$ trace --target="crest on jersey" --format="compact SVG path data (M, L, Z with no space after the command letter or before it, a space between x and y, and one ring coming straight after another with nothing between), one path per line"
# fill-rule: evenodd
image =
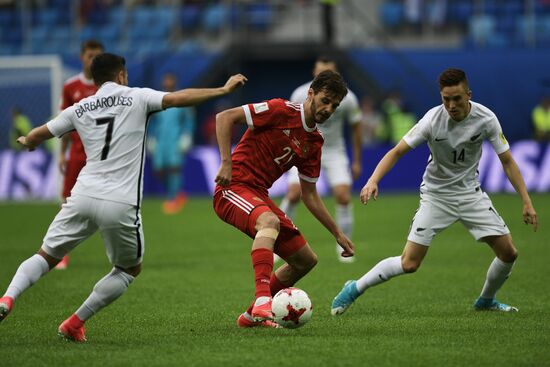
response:
M254 112L257 114L270 110L267 102L263 102L261 103L257 103L253 104Z

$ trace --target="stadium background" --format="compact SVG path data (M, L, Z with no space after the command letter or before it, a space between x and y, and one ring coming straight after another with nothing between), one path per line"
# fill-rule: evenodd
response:
M451 66L463 68L469 76L474 99L496 112L524 172L530 190L544 192L550 191L550 151L546 145L528 141L533 137L531 112L544 94L550 94L550 1L525 0L327 1L128 1L106 0L72 1L65 0L15 1L0 2L0 53L3 57L0 78L0 199L56 199L59 179L50 152L16 153L7 150L11 108L18 105L36 126L56 113L57 85L80 70L79 47L81 40L96 38L105 44L107 50L127 57L130 85L160 88L160 77L167 71L177 73L181 87L220 85L230 73L241 72L250 78L247 86L234 95L199 106L196 145L184 170L186 192L197 195L208 195L212 190L212 180L217 168L216 148L207 146L208 140L201 128L218 109L275 97L288 97L296 86L310 79L312 63L319 54L334 57L351 88L362 99L365 95L380 103L390 91L399 91L408 109L418 118L439 101L436 79L441 70ZM389 190L410 191L418 186L427 154L426 148L414 152L402 171L389 176L384 184ZM354 184L357 190L388 146L383 143L364 148L365 174ZM496 168L481 172L483 186L489 191L510 191L505 178ZM20 68L24 64L42 57L61 67L54 77L49 67ZM162 189L153 178L147 164L145 194L158 195ZM275 196L284 192L284 178L271 190ZM496 158L485 148L487 165L493 168ZM324 193L326 185L323 180L319 189Z
M66 344L55 336L58 323L80 305L98 279L109 270L100 235L95 235L73 251L68 270L50 273L18 300L14 312L0 324L0 365L5 366L256 366L498 366L550 366L550 288L547 274L550 237L546 218L550 217L550 145L532 139L531 110L548 91L550 74L550 1L544 0L268 0L264 1L0 0L0 279L0 287L6 287L20 263L35 252L59 206L59 176L49 148L29 153L9 150L10 108L18 105L36 126L55 114L62 81L80 70L79 41L92 37L104 42L107 50L127 57L131 85L160 88L159 79L164 71L177 72L182 86L219 86L230 73L243 72L250 82L235 95L200 106L195 147L185 168L185 189L193 196L178 215L164 216L158 189L147 164L146 198L142 207L146 241L145 269L123 297L87 323L87 345ZM234 321L253 295L248 238L214 216L209 195L217 168L218 152L201 133L201 128L218 109L273 97L288 97L294 88L310 79L313 60L320 54L335 56L347 81L360 98L368 95L380 103L391 90L399 89L409 109L418 117L439 102L436 78L444 67L463 67L469 74L475 100L489 106L499 117L530 190L541 224L537 234L521 222L521 201L516 195L492 194L491 198L510 228L520 255L510 279L499 294L500 300L520 307L519 314L477 313L471 309L493 256L485 246L478 245L458 223L437 237L418 274L400 277L370 291L341 318L330 317L329 304L345 280L357 278L381 259L400 253L418 200L417 190L428 154L426 147L412 150L381 183L381 198L365 207L354 197L356 263L342 265L334 255L334 238L300 205L296 222L320 258L317 268L297 285L308 292L315 306L312 322L298 330L238 329ZM484 189L494 192L512 191L490 146L479 167ZM390 145L381 142L364 147L364 173L354 186L358 189ZM333 33L327 32L325 12L332 13ZM275 195L284 192L284 180L274 187ZM327 195L326 204L333 213L334 201ZM326 183L320 180L318 189L326 191Z

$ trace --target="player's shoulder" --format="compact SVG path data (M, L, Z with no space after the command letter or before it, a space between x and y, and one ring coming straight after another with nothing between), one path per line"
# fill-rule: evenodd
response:
M307 97L307 93L311 84L311 80L299 86L293 91L291 95L290 100L294 102L303 102Z
M476 118L483 119L487 118L491 119L496 118L496 115L492 110L485 106L480 103L474 102L475 101L470 101L471 105L471 115Z
M86 79L86 78L82 72L78 73L79 74L74 75L66 80L63 85L65 87L75 87L90 86L94 86L94 84L93 80L90 80Z

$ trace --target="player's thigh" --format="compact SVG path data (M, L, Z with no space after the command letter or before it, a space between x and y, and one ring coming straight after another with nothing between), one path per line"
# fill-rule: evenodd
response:
M287 177L287 182L289 186L292 185L300 185L300 181L298 171L299 170L295 167L291 167L291 169L287 171L286 175Z
M484 238L490 236L501 236L509 234L510 232L504 221L492 204L492 202L486 193L479 191L468 196L461 202L460 209L460 221L477 241L480 241Z
M101 210L98 212L97 219L100 232L104 242L108 258L113 265L124 269L134 267L141 263L144 253L144 238L140 210L135 206L128 204L109 201L105 200L101 200L100 206Z
M50 225L44 238L41 249L54 258L60 259L93 234L98 228L93 218L93 213L96 208L94 199L84 196L77 195L68 197L67 202L63 204L60 210Z
M214 210L220 219L229 224L235 227L252 238L257 234L256 223L259 216L266 212L271 212L272 210L266 201L266 197L251 189L240 185L233 185L227 188L217 189L214 195L213 204Z
M423 193L421 197L419 206L413 218L407 239L412 242L420 245L429 246L435 235L444 230L458 220L458 213L456 203L445 199Z
M266 198L266 202L271 210L279 219L279 233L274 245L274 252L285 260L302 249L303 247L307 245L307 242L299 230L292 221L270 198Z
M352 183L352 178L349 164L349 160L345 151L337 150L328 150L323 152L321 164L322 166L323 172L329 183L330 187L334 187L340 185L346 185L350 186Z

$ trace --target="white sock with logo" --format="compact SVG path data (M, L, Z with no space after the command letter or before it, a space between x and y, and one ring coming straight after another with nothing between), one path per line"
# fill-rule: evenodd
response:
M485 282L482 290L480 296L481 298L492 299L495 297L496 293L502 286L511 273L512 268L515 263L506 263L496 257L495 257L490 266L488 270Z
M5 296L11 297L15 300L18 296L31 286L50 270L47 262L43 256L36 254L21 263L7 289Z
M357 280L356 285L358 291L362 293L368 288L377 285L386 281L394 277L399 275L404 274L401 262L401 256L396 256L394 257L386 258L378 263L368 272L364 276Z
M118 298L125 292L129 285L134 279L134 277L119 269L113 267L113 270L98 282L94 287L92 292L89 296L75 313L81 320L85 321L106 306L110 304Z

